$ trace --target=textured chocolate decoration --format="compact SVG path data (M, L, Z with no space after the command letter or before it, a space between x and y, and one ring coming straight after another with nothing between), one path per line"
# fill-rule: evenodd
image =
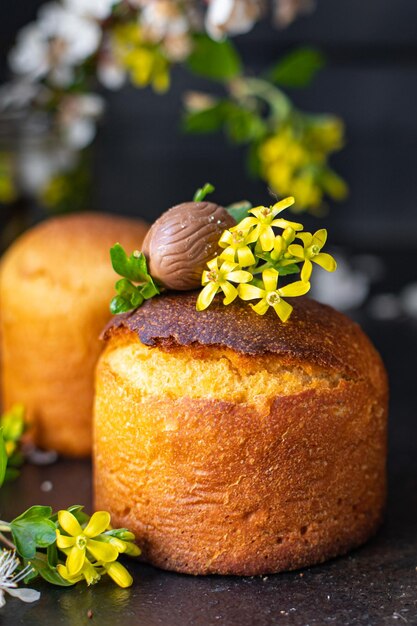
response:
M332 308L305 297L291 299L294 310L288 322L282 323L271 308L264 316L257 315L247 303L237 300L227 307L223 305L220 297L216 298L207 310L196 312L197 292L164 294L147 301L137 311L113 317L103 332L102 338L107 339L120 332L132 332L137 334L143 344L169 350L179 346L224 346L249 355L274 353L290 360L307 361L322 367L331 368L347 377L368 376L367 367L370 350L375 352L373 346L357 324Z
M207 262L215 256L218 249L218 241L223 231L234 225L235 221L223 207L210 202L186 202L173 207L167 211L153 224L144 241L142 250L147 258L151 275L169 289L180 290L188 290L197 288L201 283L201 276Z

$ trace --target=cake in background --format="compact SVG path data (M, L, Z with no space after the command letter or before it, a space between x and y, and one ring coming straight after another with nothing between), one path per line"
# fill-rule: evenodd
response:
M140 248L147 229L144 223L136 220L96 213L84 213L50 219L23 234L5 253L0 266L0 334L3 366L1 374L3 406L6 408L17 402L25 406L31 434L36 445L70 456L88 456L91 451L91 433L94 369L102 347L98 338L103 327L110 317L109 300L113 292L116 278L109 262L109 247L118 241L130 249Z

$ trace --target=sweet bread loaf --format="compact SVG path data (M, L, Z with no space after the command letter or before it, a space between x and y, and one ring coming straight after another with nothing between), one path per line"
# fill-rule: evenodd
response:
M194 574L266 574L310 565L346 552L368 539L380 525L385 502L386 465L387 378L380 357L360 328L339 312L306 298L297 298L290 321L282 324L272 310L262 317L239 300L226 307L217 300L204 312L195 311L196 293L169 293L150 300L134 312L114 317L102 335L107 345L99 360L96 377L94 447L95 507L110 511L115 524L129 528L136 534L146 561L165 569Z
M109 262L109 247L118 241L131 248L139 248L147 230L141 221L100 214L86 213L51 219L42 223L21 236L6 253L1 263L0 276L0 335L2 339L1 351L3 359L2 378L3 403L6 408L16 402L24 404L35 441L39 446L56 450L64 455L83 456L91 453L91 425L93 398L93 378L95 365L102 346L98 336L110 316L109 305L116 277Z

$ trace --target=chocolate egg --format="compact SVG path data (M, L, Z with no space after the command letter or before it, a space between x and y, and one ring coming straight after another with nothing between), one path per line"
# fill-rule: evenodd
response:
M182 203L167 210L152 226L145 237L142 250L147 258L150 274L167 288L175 290L189 290L197 288L201 285L201 277L207 262L215 256L218 250L218 241L223 231L234 225L235 221L223 207L214 203L202 201Z

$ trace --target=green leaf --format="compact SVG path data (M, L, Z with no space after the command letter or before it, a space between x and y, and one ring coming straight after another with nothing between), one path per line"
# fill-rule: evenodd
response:
M13 520L10 525L15 545L18 552L23 558L32 559L35 555L37 547L45 548L56 541L56 525L49 519L52 513L51 507L37 506L33 506L21 515Z
M143 301L143 297L142 296L139 288L135 286L132 282L125 278L123 278L116 282L115 288L119 296L121 296L125 301L130 302L133 308L135 308L141 305Z
M24 456L20 449L16 449L11 455L8 459L8 469L12 467L17 468L21 466L24 462Z
M203 187L202 188L198 188L194 195L193 200L195 202L201 202L206 196L214 191L215 191L215 187L210 183L205 183Z
M215 41L206 35L202 34L198 34L194 36L194 48L187 62L189 69L196 74L205 78L221 81L226 81L236 77L241 73L242 69L241 61L236 49L230 40Z
M287 87L301 88L306 86L312 81L316 74L325 65L325 59L323 54L314 48L310 47L304 47L293 51L288 54L277 63L271 70L269 76L274 83Z
M146 259L143 253L137 251L133 253L128 257L120 244L115 244L110 251L111 258L113 267L115 271L125 277L116 282L115 286L117 294L112 300L110 304L110 311L114 314L118 314L130 311L142 305L144 299L148 299L160 293L159 289L148 272L147 267ZM138 286L131 282L139 283Z
M0 487L3 483L5 478L7 466L8 459L6 450L5 445L2 429L0 429Z
M84 505L72 505L66 509L74 515L74 516L81 525L88 522L90 518L90 516L84 512ZM58 523L58 514L56 511L50 518L54 523Z
M88 522L90 518L88 514L84 512L84 506L82 505L73 505L69 507L68 506L67 510L72 513L79 523L82 525Z
M105 532L104 534L110 536L116 537L124 541L133 541L135 540L135 536L132 532L125 528L120 528L118 529L114 529L106 531Z
M48 557L44 554L37 552L35 556L29 560L36 573L40 575L43 579L52 584L66 587L71 586L75 583L71 583L63 579L59 574L55 568L48 563Z
M36 519L40 517L44 517L49 519L52 514L52 508L49 506L38 505L34 505L28 509L14 520L12 521L16 521L20 520L25 519L25 520Z
M280 276L295 274L300 272L300 268L298 265L294 264L290 264L285 266L279 266L279 264L276 268L279 272Z
M265 123L257 113L250 111L232 103L231 102L227 112L226 123L226 128L230 139L236 143L245 143L257 140L266 134L266 127Z
M131 311L133 307L132 306L129 300L127 300L120 296L115 296L111 301L110 306L110 310L113 315L115 315Z
M261 177L261 164L259 156L259 142L254 142L249 144L247 153L246 164L248 173L251 178L257 178Z
M148 273L146 259L143 253L139 252L134 252L128 257L122 246L118 242L110 249L110 253L112 265L116 273L134 282L147 282L149 275Z
M252 204L246 200L241 202L235 203L226 207L226 209L230 215L234 218L237 224L241 221L248 216L248 211L252 208Z
M58 563L58 552L56 542L47 547L47 560L48 564L52 567L56 567Z
M149 282L141 287L140 290L140 294L142 298L146 300L151 298L160 293L160 291L151 278Z
M182 127L185 132L192 134L197 134L212 133L220 130L224 124L227 108L224 101L222 101L211 107L198 111L190 111L186 112L182 123Z

